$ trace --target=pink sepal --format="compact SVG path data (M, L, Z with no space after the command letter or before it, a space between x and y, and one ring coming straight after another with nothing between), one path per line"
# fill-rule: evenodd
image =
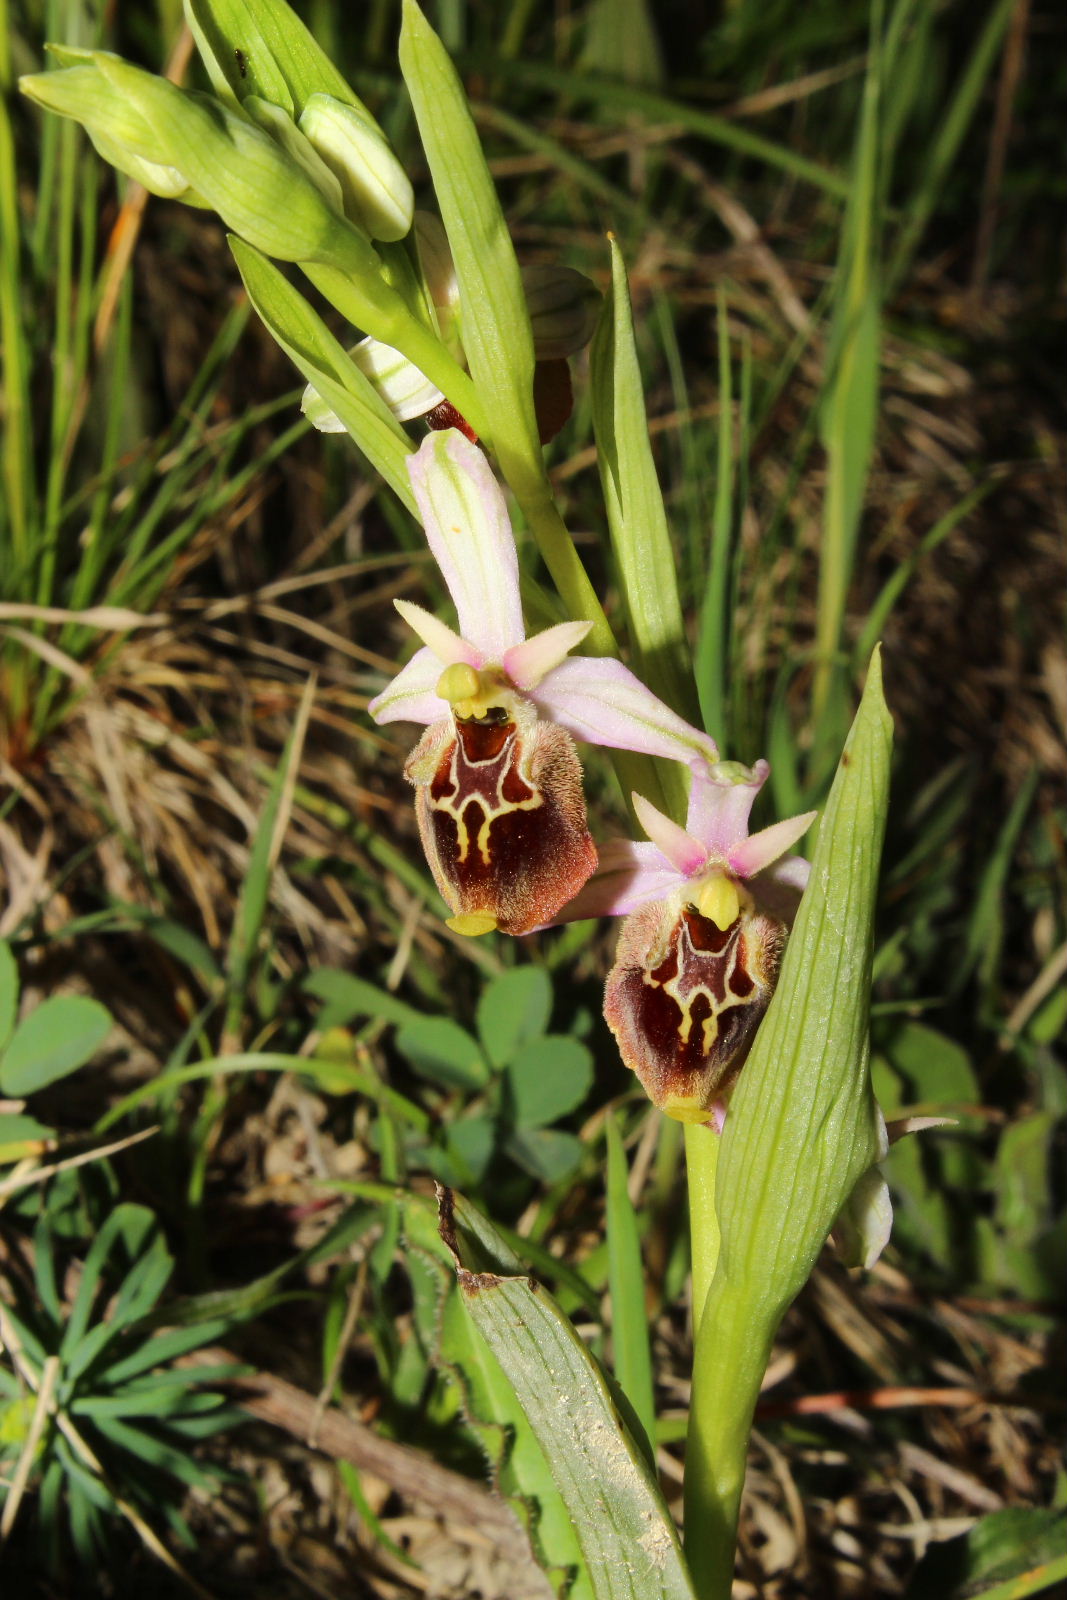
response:
M516 549L503 495L482 451L454 429L430 433L407 465L429 545L457 609L460 634L479 650L486 661L499 661L507 650L524 639Z
M699 759L715 759L715 743L668 708L620 661L602 658L572 657L562 661L529 697L542 714L559 723L577 738L587 742L692 763Z
M555 920L556 924L602 916L626 915L646 904L666 898L678 885L678 875L653 844L617 839L600 846L598 867L581 891L561 910Z

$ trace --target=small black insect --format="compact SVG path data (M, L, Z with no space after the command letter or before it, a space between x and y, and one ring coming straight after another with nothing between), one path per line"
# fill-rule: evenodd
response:
M235 48L234 54L241 78L244 79L247 75L247 58L244 52L240 48Z

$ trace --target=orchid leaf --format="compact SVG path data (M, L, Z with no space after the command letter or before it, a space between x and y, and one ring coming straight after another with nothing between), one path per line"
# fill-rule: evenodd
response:
M452 1255L441 1237L433 1207L421 1197L410 1195L403 1199L404 1233L413 1270L432 1276L436 1294L430 1310L435 1363L461 1389L466 1422L485 1453L490 1476L501 1492L514 1502L527 1525L539 1559L552 1576L559 1574L558 1592L567 1594L567 1600L597 1600L581 1568L581 1553L567 1505L562 1500L542 1448L504 1371L472 1322L456 1282ZM482 1218L496 1251L512 1270L522 1271L521 1262ZM565 1574L572 1576L565 1587Z
M607 1179L607 1236L609 1281L612 1312L612 1339L615 1376L641 1422L647 1439L655 1439L655 1403L648 1314L646 1308L644 1274L638 1220L628 1187L629 1173L625 1151L614 1112L609 1112L606 1122L608 1164Z
M697 716L690 659L676 577L677 563L651 448L625 268L618 242L611 238L612 290L604 301L591 352L591 398L597 457L613 548L626 601L635 671L659 696L690 721Z
M506 477L515 484L542 481L543 472L533 398L534 350L529 316L515 252L461 82L445 48L413 0L404 0L399 56L454 261L460 292L463 347L488 427L471 416L467 419L494 446Z
M230 237L231 248L252 303L270 333L345 426L348 433L405 506L414 513L415 505L406 463L413 446L384 401L301 294L263 254L236 236Z
M584 1573L594 1600L695 1600L674 1525L653 1472L622 1418L603 1373L553 1298L507 1262L496 1259L491 1227L463 1202L446 1195L442 1212L442 1236L453 1254L461 1293L470 1317L505 1374L546 1457L582 1553Z

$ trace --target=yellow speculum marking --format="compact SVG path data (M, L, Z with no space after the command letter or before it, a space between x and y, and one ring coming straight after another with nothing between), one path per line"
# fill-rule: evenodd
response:
M456 718L465 721L485 718L494 709L502 709L510 715L514 694L498 668L478 669L466 663L453 663L443 670L436 686L436 694L450 704ZM466 806L477 799L485 817L474 844L485 866L491 865L491 826L497 818L514 811L535 809L544 802L541 793L529 784L534 793L525 801L505 801L499 796L503 773L497 778L497 792L495 801L482 791L463 795L458 806L450 799L435 801L435 808L453 817L457 831L457 860L460 865L466 862L470 846L470 836L465 819ZM459 755L458 743L453 760L453 774Z
M703 1020L701 1052L706 1058L719 1038L719 1012L728 1005L747 1003L756 996L735 996L727 983L724 1000L720 1003L705 984L698 985L683 996L681 989L684 972L683 964L680 960L678 972L662 985L663 991L675 1001L680 1013L678 1033L681 1044L687 1046L693 1024L692 1007L698 996L704 995L710 1007L710 1014ZM742 908L742 895L747 906L751 904L747 892L741 889L735 880L721 873L713 873L701 883L691 903L700 915L711 921L724 932L737 920ZM669 1110L666 1104L662 1109L679 1120L703 1120L707 1112L700 1117L686 1114L687 1098L678 1100L679 1109Z

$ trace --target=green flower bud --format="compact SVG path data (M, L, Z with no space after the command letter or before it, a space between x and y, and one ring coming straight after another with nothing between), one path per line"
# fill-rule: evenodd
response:
M167 145L154 131L134 103L114 89L101 69L99 52L95 57L63 51L59 59L74 59L80 62L57 71L23 76L19 80L20 91L30 99L47 109L81 123L96 143L98 137L123 154L123 163L117 163L124 172L129 169L123 164L129 157L158 166L171 166Z
M276 140L285 152L295 160L335 211L340 214L344 211L343 197L340 183L289 114L280 107L255 95L247 95L242 102L242 110Z
M546 264L522 267L521 276L530 315L536 358L540 361L564 358L582 348L592 336L598 316L601 298L599 291L589 279L574 269Z
M163 198L176 199L188 197L191 192L189 184L177 168L144 160L125 149L103 134L88 128L87 133L96 150L105 161L140 184L151 193Z
M411 183L380 128L367 113L328 94L311 94L299 119L299 127L340 182L347 215L362 226L372 238L394 242L408 233L412 223L414 200Z

